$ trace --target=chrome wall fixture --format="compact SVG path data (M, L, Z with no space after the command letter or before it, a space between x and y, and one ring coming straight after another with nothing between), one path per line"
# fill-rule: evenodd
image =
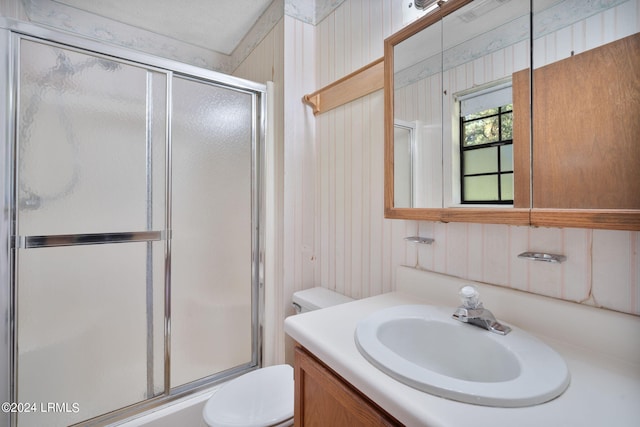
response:
M439 7L443 4L447 2L447 0L416 0L409 3L409 7L414 7L419 10L425 12L423 13L428 13L434 10Z
M524 252L520 254L519 253L518 258L534 261L539 261L553 263L561 263L566 261L567 257L563 255L539 252Z
M423 237L417 236L411 236L403 238L406 241L412 243L422 244L426 244L430 245L436 241L432 238Z
M440 1L436 0L415 0L413 3L416 8L420 10L424 10L436 4Z

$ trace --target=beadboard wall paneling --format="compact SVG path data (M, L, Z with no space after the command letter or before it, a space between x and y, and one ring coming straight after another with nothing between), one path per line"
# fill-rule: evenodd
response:
M317 209L316 196L316 129L312 110L302 103L303 95L317 90L316 67L316 32L314 26L285 15L284 42L284 76L286 83L284 94L284 196L283 222L284 226L283 244L283 281L284 297L289 303L293 292L315 285L314 276L318 258L315 248L316 235L315 218ZM288 314L293 314L291 306L285 308Z
M392 290L394 269L406 257L403 241L393 236L405 236L404 221L393 222L383 219L383 136L384 128L383 92L378 91L315 118L316 140L316 217L314 226L317 238L313 247L319 258L318 267L315 271L313 284L330 288L356 298L374 295ZM398 2L387 1L348 0L316 26L317 38L317 56L316 60L317 86L322 87L383 56L383 40L402 26L402 16Z
M593 283L591 295L593 303L599 306L608 307L635 314L640 314L640 232L621 232L598 230L593 230Z

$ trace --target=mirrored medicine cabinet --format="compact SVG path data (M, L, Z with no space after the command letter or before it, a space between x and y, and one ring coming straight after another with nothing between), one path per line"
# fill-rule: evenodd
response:
M624 0L601 5L559 0L450 0L385 40L384 64L385 94L385 217L391 218L438 221L478 222L523 225L640 230L640 39L636 23L619 22L610 41L583 35L596 17L611 7L624 7Z

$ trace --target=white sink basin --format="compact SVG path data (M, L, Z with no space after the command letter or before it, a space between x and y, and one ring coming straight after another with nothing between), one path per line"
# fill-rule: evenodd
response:
M515 327L508 335L500 335L451 318L454 309L423 305L404 305L381 310L360 321L356 327L355 339L358 349L366 359L379 369L401 382L428 393L463 402L487 406L508 407L530 406L546 402L562 394L569 384L570 376L566 363L553 349L533 336Z

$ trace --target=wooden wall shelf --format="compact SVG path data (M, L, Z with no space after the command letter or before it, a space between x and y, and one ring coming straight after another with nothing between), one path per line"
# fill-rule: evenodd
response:
M317 91L303 97L303 102L312 107L314 115L325 112L381 89L384 87L384 58L380 58L344 77Z

